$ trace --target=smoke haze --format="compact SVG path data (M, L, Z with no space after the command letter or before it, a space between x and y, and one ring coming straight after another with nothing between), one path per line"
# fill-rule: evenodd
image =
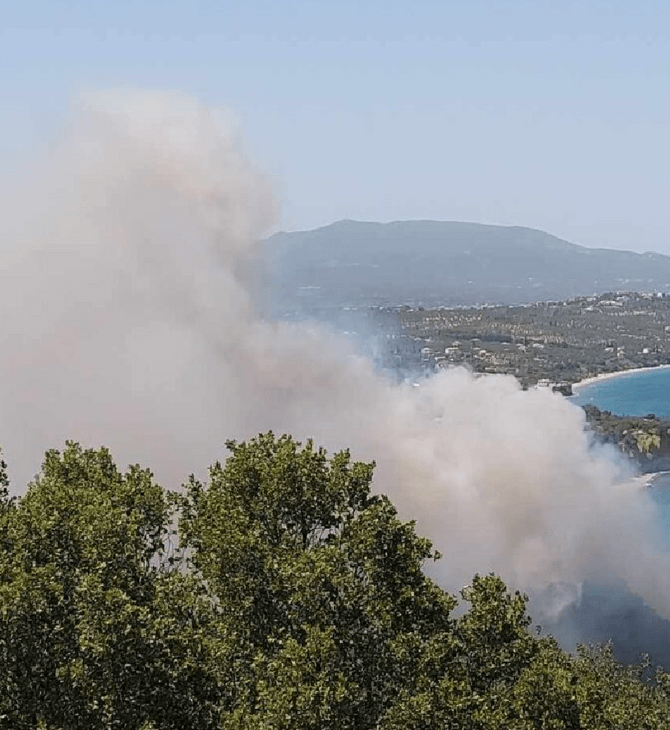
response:
M332 451L349 446L355 459L376 460L375 489L389 494L405 519L416 518L418 531L431 537L444 557L432 570L446 589L457 590L476 573L498 572L512 585L538 595L534 617L551 616L576 601L583 580L622 581L666 617L670 615L670 559L656 535L654 506L623 478L615 460L592 449L581 410L545 390L523 392L511 376L474 377L462 370L443 372L415 387L389 382L343 341L315 326L264 320L255 313L249 282L256 281L257 244L273 221L274 209L268 185L244 157L236 132L225 115L178 93L124 91L84 95L48 161L25 182L8 181L1 206L3 275L0 290L0 438L17 492L34 473L45 450L73 438L88 446L108 445L119 462L149 465L163 484L172 488L222 456L226 438L244 439L269 429L315 440Z

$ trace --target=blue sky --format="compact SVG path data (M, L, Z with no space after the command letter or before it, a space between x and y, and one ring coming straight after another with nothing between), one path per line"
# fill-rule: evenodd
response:
M0 153L7 174L45 150L65 120L72 96L82 89L128 86L177 89L196 95L208 104L229 107L238 121L252 158L270 176L282 211L278 229L306 229L344 218L383 220L427 218L535 226L582 244L670 252L670 143L670 2L473 0L450 2L250 0L246 2L161 0L86 0L5 0L0 15Z

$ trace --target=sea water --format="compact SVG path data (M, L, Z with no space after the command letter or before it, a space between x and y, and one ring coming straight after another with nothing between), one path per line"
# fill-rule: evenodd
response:
M653 414L659 418L670 418L670 368L656 368L648 370L627 373L596 381L577 390L576 394L569 399L577 405L592 404L602 410L606 410L618 415L643 416ZM661 530L666 544L670 549L670 472L664 472L650 477L649 488L645 490L645 498L651 498L658 507Z
M618 375L614 377L602 379L577 389L576 393L570 400L578 405L593 404L599 408L620 415L644 416L648 414L654 414L660 418L670 418L670 368L664 367Z
M663 472L653 476L650 480L648 489L646 491L648 496L652 499L658 508L662 534L665 543L670 549L670 472Z
M646 606L642 600L623 590L614 589L610 586L590 586L586 584L583 590L581 605L574 610L583 614L586 625L595 626L595 634L588 637L588 641L605 641L612 637L620 659L626 662L636 661L640 651L649 652L655 660L670 669L670 624ZM646 416L651 413L660 418L670 418L670 368L658 368L650 370L633 372L599 380L576 390L576 395L569 400L578 405L591 404L618 415ZM670 471L650 474L639 480L639 499L651 501L656 509L656 534L651 536L654 543L659 539L665 544L666 550L670 550Z

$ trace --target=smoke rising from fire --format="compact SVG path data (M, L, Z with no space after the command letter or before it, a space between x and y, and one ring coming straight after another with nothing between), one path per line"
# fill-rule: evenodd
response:
M573 587L588 579L623 580L661 612L670 616L670 558L654 540L654 509L631 484L622 484L616 463L591 449L581 410L547 391L523 392L511 376L473 377L464 371L443 372L415 388L389 382L342 341L317 327L264 320L256 315L248 283L255 278L257 244L273 221L274 209L268 185L247 160L226 116L178 93L123 91L83 96L69 128L41 170L3 196L0 212L3 221L0 347L0 438L17 487L32 476L44 451L72 438L91 446L106 444L121 463L138 462L152 467L163 484L173 487L222 456L226 438L247 438L267 429L313 438L331 451L349 446L355 459L377 460L375 482L445 555L434 570L445 587L456 590L476 572L497 571L513 585L534 592L552 584L552 607L574 598Z

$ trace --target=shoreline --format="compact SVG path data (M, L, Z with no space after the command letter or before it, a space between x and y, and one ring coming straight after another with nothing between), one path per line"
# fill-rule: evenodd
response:
M664 476L670 474L670 471L666 470L655 472L644 475L649 478L647 478L645 486L649 488L654 488L654 483Z
M574 394L582 388L602 381L633 374L670 368L670 364L661 364L661 365L645 367L633 368L614 372L602 373L598 375L587 378L572 384L572 389Z
M666 470L659 471L635 474L629 481L639 486L643 486L649 488L653 488L654 484L659 478L670 474L670 471Z

